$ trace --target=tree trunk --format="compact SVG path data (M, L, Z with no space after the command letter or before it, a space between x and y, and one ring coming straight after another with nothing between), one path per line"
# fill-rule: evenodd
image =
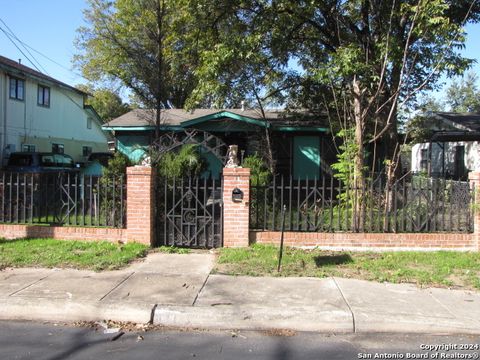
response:
M165 5L163 1L157 0L156 6L157 26L157 83L156 106L156 111L155 134L155 140L158 140L160 136L161 114L162 107L163 93L163 88L162 84L163 80L163 38L163 23L164 17Z
M355 76L352 83L353 93L353 105L355 125L355 140L356 148L354 160L354 169L352 189L354 195L352 208L353 212L352 217L355 231L363 231L364 227L365 203L365 186L364 163L364 129L365 121L362 111L362 99L363 95L358 81Z
M160 99L157 99L156 104L156 109L155 128L155 140L158 140L160 136L161 115L161 103Z
M267 126L265 129L265 137L267 148L267 158L269 170L271 171L272 175L275 175L275 159L274 161L272 146L270 132Z

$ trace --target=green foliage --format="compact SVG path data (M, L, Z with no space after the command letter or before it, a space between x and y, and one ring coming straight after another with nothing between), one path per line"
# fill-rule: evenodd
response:
M0 239L0 269L3 267L49 267L47 268L59 267L81 269L88 269L97 271L118 269L124 267L135 259L145 256L149 248L143 244L133 243L129 243L122 245L112 243L104 241L67 241L51 239L27 239L5 240Z
M181 147L179 153L171 152L163 154L158 163L158 169L161 176L168 179L179 178L186 176L198 176L205 168L205 161L200 157L198 146L194 144L188 144Z
M251 155L244 158L242 165L245 168L251 168L251 178L250 176L251 185L255 186L258 185L265 186L270 182L272 175L265 162L256 152L254 155Z
M416 107L417 115L412 118L406 125L406 132L410 141L413 143L421 143L430 140L431 137L436 128L440 128L442 126L441 122L433 117L433 113L444 111L444 106L443 102L431 96L426 95L421 97L415 107Z
M74 62L81 70L84 77L90 81L101 84L115 84L130 89L137 99L145 106L155 108L161 103L166 104L169 99L175 106L182 107L185 100L190 94L196 83L193 72L198 56L197 46L201 44L203 38L199 34L200 29L195 27L196 13L190 12L188 1L180 0L113 0L88 0L84 15L86 26L79 27L76 45L78 52L74 58Z
M191 251L192 250L188 248L184 248L173 246L160 246L153 249L153 250L158 252L172 254L189 254Z
M76 87L88 93L93 95L87 99L86 104L93 106L103 122L107 122L124 114L131 110L128 104L124 104L118 92L111 90L107 88L102 88L96 89L90 85L80 85Z
M468 72L465 77L463 77L458 81L454 80L447 89L446 94L446 103L450 106L450 111L462 113L471 112L480 112L480 92L478 86L478 76L473 72Z
M120 187L126 182L126 168L131 165L130 159L123 154L117 151L115 153L113 158L108 161L108 166L103 169L103 174L100 180L100 186L102 193L102 200L100 204L100 216L105 217L106 223L111 225L122 223L122 211L123 200L120 194L125 194L125 190Z
M127 156L118 151L114 153L113 158L108 161L108 165L103 171L103 178L110 178L114 177L118 179L125 176L127 167L132 165L130 161Z
M338 161L330 166L337 172L333 175L340 180L345 184L351 185L353 183L354 171L354 160L358 147L354 140L354 128L340 130L336 136L342 139L342 143L339 147L340 153L336 155Z
M272 9L259 3L249 0L242 2L201 0L190 2L196 7L197 24L203 24L203 36L211 45L202 49L195 74L199 81L187 103L187 107L192 108L201 105L219 108L239 107L243 100L246 107L262 108L268 105L277 105L283 103L286 94L283 90L294 85L296 79L295 72L287 67L289 55L277 51L276 56L272 56L275 51L271 46L280 47L282 43L270 44L265 43L272 26L267 15ZM219 15L213 17L210 12L198 11L199 7L215 9L214 13Z
M260 2L247 0L238 5L234 2L214 24L224 24L220 45L206 54L203 71L197 75L211 85L206 94L219 94L228 99L228 88L245 87L244 98L251 99L255 89L265 88L260 98L265 99L267 94L278 94L277 102L285 101L290 105L318 110L324 108L328 110L333 129L357 127L362 129L362 136L357 136L357 160L363 160L359 153L366 142L378 135L380 141L388 142L386 158L396 164L398 134L398 111L413 104L416 97L423 92L434 89L443 73L449 76L462 73L472 64L472 60L463 57L460 50L465 41L464 20L469 9L470 21L479 21L480 7L477 3L471 9L468 1L429 0L399 1L392 0L373 3L355 0L339 1L290 1ZM303 71L297 73L284 70L290 61ZM298 91L305 85L310 91ZM292 101L286 101L291 94Z
M85 15L87 26L78 30L76 63L89 80L103 82L116 82L130 89L141 103L148 106L171 99L176 107L238 107L243 99L247 106L285 105L328 111L333 129L356 127L364 130L357 137L357 160L365 142L376 140L388 142L386 158L395 163L399 111L413 104L420 93L437 88L440 77L461 74L473 63L460 53L465 41L464 21L479 22L480 4L465 0L390 0L373 3L355 0L337 1L302 1L280 0L276 1L148 0L90 0Z

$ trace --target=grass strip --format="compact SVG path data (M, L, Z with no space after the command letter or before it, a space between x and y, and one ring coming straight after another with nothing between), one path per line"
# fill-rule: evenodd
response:
M386 252L371 252L325 251L317 249L309 250L294 248L285 248L282 264L282 271L277 273L278 251L277 246L256 244L248 248L224 248L220 250L215 272L232 275L265 276L291 276L326 277L333 276L396 283L412 283L422 286L435 286L468 289L480 289L480 253L474 252L436 251L432 252L410 251Z
M34 267L87 269L97 271L118 269L127 265L135 259L143 257L147 254L148 247L139 243L116 244L104 241L71 241L51 239L22 239L8 240L0 239L0 269L7 267Z

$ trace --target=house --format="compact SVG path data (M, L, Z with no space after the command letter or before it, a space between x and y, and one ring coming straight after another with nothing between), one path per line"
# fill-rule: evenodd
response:
M91 152L108 151L107 143L109 135L102 131L100 118L93 108L84 104L88 94L73 87L10 59L0 56L0 155L4 166L11 152L24 151L52 152L69 154L78 162L84 162Z
M335 161L336 155L326 116L321 114L315 114L304 111L289 112L284 110L265 110L263 114L260 110L244 109L198 109L191 111L180 109L166 109L161 111L161 134L177 134L178 139L186 138L185 133L194 129L199 133L209 134L227 145L238 145L240 159L252 154L268 152L265 134L269 132L277 174L292 175L294 179L320 179L324 173L330 173L330 164ZM103 125L104 130L111 131L115 138L117 149L126 154L134 161L138 161L145 155L145 150L154 139L155 131L155 110L135 109ZM223 166L222 160L205 150L202 155L207 159L210 175L217 178ZM172 136L165 136L164 139L172 139Z
M480 113L462 113L439 112L429 114L427 121L430 134L428 141L413 145L411 157L411 166L412 172L421 172L436 177L442 177L459 180L467 180L468 172L480 168Z

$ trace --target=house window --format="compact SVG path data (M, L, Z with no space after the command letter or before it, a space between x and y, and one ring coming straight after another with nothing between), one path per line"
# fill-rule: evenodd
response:
M23 101L24 100L25 82L24 80L16 78L10 77L10 98Z
M423 172L428 172L428 149L421 149L420 156L420 171Z
M92 127L92 119L91 117L87 117L87 129L91 129Z
M38 85L37 100L37 104L41 106L48 107L50 106L50 88L40 85Z
M82 149L82 154L84 157L88 157L92 152L92 147L90 146L83 146Z
M53 143L52 144L52 151L53 153L62 154L64 153L64 146L63 144Z
M25 152L34 152L36 151L36 147L35 145L27 144L23 144L22 147L22 151Z

